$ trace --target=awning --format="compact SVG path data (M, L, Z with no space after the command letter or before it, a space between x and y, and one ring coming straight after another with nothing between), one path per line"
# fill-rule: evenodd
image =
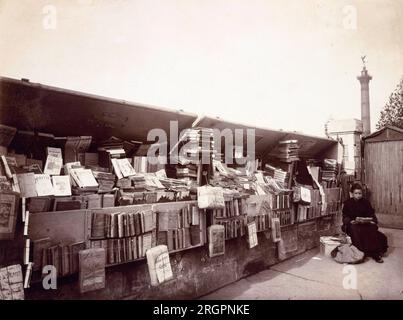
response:
M299 153L302 157L313 158L319 155L326 150L337 145L337 141L331 139L307 135L295 132L290 132L259 127L227 121L222 119L205 116L200 118L195 121L194 126L213 128L223 130L227 128L233 131L236 129L240 129L244 130L249 129L255 129L256 142L255 147L256 156L264 156L271 155L270 153L277 145L279 141L284 140L297 139L300 147Z
M0 123L16 127L20 130L28 130L54 134L56 136L79 135L89 135L97 139L104 139L113 135L123 139L139 140L145 142L149 130L153 128L160 128L169 134L169 124L170 120L178 121L179 130L188 129L197 118L196 114L156 107L69 90L44 85L21 80L0 77Z

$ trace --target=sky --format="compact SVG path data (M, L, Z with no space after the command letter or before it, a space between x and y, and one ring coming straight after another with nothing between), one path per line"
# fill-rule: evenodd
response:
M294 131L323 136L325 122L330 119L360 118L360 86L357 78L362 68L361 56L366 55L366 67L373 78L370 84L371 122L373 131L381 110L403 75L403 0L174 0L0 0L0 75L17 79L26 78L33 82L115 98L221 118L226 120L275 129Z

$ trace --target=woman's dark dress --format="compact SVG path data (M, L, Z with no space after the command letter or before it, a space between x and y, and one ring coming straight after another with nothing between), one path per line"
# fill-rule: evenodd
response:
M344 202L343 211L343 231L347 233L351 238L353 245L369 256L378 256L386 252L388 247L386 235L378 231L378 227L377 225L378 221L374 211L369 201L365 199L355 200L353 197ZM372 217L375 224L351 224L350 222L358 217Z

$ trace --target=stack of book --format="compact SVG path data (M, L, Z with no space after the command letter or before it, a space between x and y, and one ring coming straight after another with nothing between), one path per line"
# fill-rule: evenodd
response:
M246 221L245 217L243 217L238 219L222 220L218 220L214 223L217 225L221 225L225 227L224 228L225 239L231 239L244 236L245 234Z
M158 212L158 221L157 244L160 245L166 245L169 251L179 250L199 245L204 244L205 240L203 231L206 227L204 217L196 205L188 205L178 210L171 210Z
M210 180L210 184L221 187L229 189L236 190L243 193L253 193L253 186L254 182L253 171L248 171L247 166L234 168L229 167L224 163L217 160L213 160L214 172L214 177Z
M177 179L190 183L193 181L197 180L198 172L198 170L197 165L193 164L189 164L185 165L177 165L176 168L176 175Z
M277 151L278 153L277 157L280 161L289 163L295 161L299 161L298 153L300 146L299 148L298 141L296 140L282 140L284 141L280 141L278 147Z
M92 215L91 238L91 248L104 248L106 251L108 264L112 264L125 262L144 257L146 250L156 245L156 235L155 231L156 225L156 215L152 210L134 211L127 211L107 213L99 210L95 210Z
M274 210L287 210L291 209L292 203L292 194L288 192L282 192L284 193L276 194L272 194L271 197L272 205L271 203L271 208Z
M116 178L115 174L106 171L101 169L101 167L99 167L94 170L93 169L93 174L99 186L98 192L101 193L105 193L112 192L115 186L115 182Z
M270 225L271 217L270 213L266 213L264 214L260 214L253 217L248 217L248 221L255 221L257 230L257 232L268 230Z
M43 238L41 239L32 240L32 251L33 271L41 271L44 265L52 265L56 267L58 277L59 276L65 276L79 272L78 259L78 252L85 249L85 242L67 243L51 244L51 238Z
M277 168L268 164L266 164L264 170L265 175L266 175L273 178L276 182L280 183L284 186L289 179L289 173L279 168Z
M101 248L105 249L106 255L106 263L109 265L118 264L128 262L145 257L146 251L150 249L156 245L156 235L155 231L156 230L135 236L131 236L122 238L118 238L97 240L92 240L90 244L91 248Z
M155 229L155 214L152 210L147 210L136 212L127 210L127 211L107 213L103 211L99 211L95 210L92 215L92 219L91 238L110 238L135 236L141 234L149 232Z
M246 223L247 223L246 218L247 209L246 196L241 196L238 192L227 190L225 190L224 195L224 200L225 205L223 209L213 209L212 212L213 220L213 224L218 225L222 225L224 228L225 239L230 239L238 237L242 237L245 233Z
M222 209L213 209L213 216L216 218L229 218L238 216L243 215L246 213L246 198L244 197L236 197L230 193L226 192L224 193L225 207Z
M212 162L215 157L216 152L214 148L214 133L213 129L205 128L195 128L186 129L184 133L180 138L179 142L174 146L172 148L170 153L171 157L171 163L176 162L178 165L177 172L177 178L187 181L189 183L194 183L198 180L199 166L203 164L208 165L212 165Z

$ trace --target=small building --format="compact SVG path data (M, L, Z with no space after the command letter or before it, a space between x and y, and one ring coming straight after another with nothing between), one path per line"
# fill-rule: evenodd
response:
M364 144L364 181L368 189L371 202L375 210L381 225L388 227L403 228L403 133L403 129L392 126L387 126L363 138Z
M354 175L356 180L361 180L361 136L363 132L363 124L361 120L355 119L332 119L327 122L326 127L326 133L328 137L342 142L343 147L342 160L343 167L347 174Z

